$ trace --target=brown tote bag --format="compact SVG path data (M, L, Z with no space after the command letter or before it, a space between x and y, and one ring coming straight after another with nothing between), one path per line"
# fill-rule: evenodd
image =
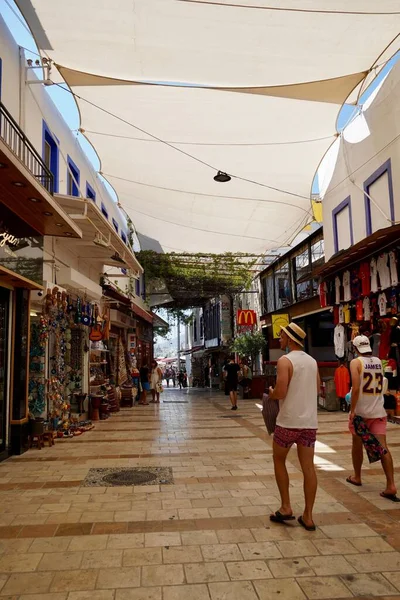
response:
M279 402L275 400L270 400L268 394L263 394L262 402L263 406L262 409L262 413L267 430L270 436L273 432L274 433L276 425L276 421L279 411Z

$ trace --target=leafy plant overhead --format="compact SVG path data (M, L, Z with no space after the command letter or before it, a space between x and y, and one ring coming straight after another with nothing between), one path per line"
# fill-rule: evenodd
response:
M177 309L183 309L201 305L210 298L225 294L234 294L244 289L248 289L257 271L255 265L260 262L260 257L253 254L235 253L214 254L196 253L167 253L163 254L149 250L138 252L137 257L144 268L147 282L163 280L169 294L174 299L168 305Z

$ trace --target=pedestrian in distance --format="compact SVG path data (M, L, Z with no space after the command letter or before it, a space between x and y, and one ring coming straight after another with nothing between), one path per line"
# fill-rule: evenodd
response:
M356 486L362 486L361 472L363 460L363 445L361 437L356 434L353 421L355 416L360 416L364 421L369 431L387 451L381 458L382 467L386 477L386 489L380 493L381 496L395 502L400 502L397 496L397 490L394 479L393 459L386 442L387 416L384 406L384 373L382 363L379 358L372 356L372 349L368 337L361 335L354 338L353 345L358 356L351 361L350 366L352 385L349 419L349 429L352 434L352 458L354 473L345 480L349 483Z
M235 361L234 355L232 355L228 363L224 368L226 375L226 389L229 394L231 403L231 410L237 410L237 394L240 366Z
M140 369L139 373L140 375L140 383L141 389L140 400L139 404L144 405L148 405L147 398L147 392L150 391L150 372L146 362Z
M273 456L275 476L281 499L281 506L275 513L269 516L271 521L281 523L295 519L291 505L289 489L289 477L286 465L287 456L293 444L297 444L297 452L304 479L304 488L305 506L303 513L298 519L299 523L308 531L314 531L316 527L313 520L313 510L317 489L317 479L314 463L314 455L317 430L318 426L317 415L317 399L320 386L320 380L316 361L304 351L304 341L307 335L296 323L292 323L282 328L280 335L280 349L290 351L279 359L277 365L277 378L275 387L269 389L269 399L279 401L279 412L277 418L273 441Z
M176 384L176 372L174 368L172 367L170 372L171 374L172 383L174 388L175 388Z
M165 377L164 375L166 382L168 389L169 387L169 382L171 378L171 374L169 368L167 368L165 372Z
M160 403L160 392L162 389L162 383L163 375L162 371L157 362L154 359L151 364L151 369L150 384L152 396L152 403Z

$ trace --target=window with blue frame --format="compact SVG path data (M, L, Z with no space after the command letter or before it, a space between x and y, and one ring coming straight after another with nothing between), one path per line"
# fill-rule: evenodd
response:
M59 152L58 141L52 133L44 120L42 121L42 157L45 164L53 176L53 192L57 193L59 190Z
M112 223L117 233L118 233L119 229L119 226L117 222L113 217L112 219Z
M80 193L79 194L80 176L80 170L68 154L67 156L67 194L71 196L79 197Z
M138 296L140 296L140 279L136 279L135 289L137 297Z
M86 181L86 198L93 200L95 203L96 201L96 193L92 186Z
M121 233L121 238L125 244L127 243L127 239L126 235L122 230Z
M108 212L103 202L101 204L101 211L102 213L106 218L108 221Z

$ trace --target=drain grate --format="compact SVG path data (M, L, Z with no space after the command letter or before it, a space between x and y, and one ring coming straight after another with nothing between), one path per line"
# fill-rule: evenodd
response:
M178 404L187 404L190 402L183 400L185 401L180 401L166 400L168 401L163 401L163 404L167 404L171 403Z
M224 415L217 417L220 418L228 419L237 418L249 418L249 415L241 414L230 414L228 415Z
M90 469L82 485L88 487L140 486L164 484L173 484L173 477L172 468L168 467L139 467L135 468L94 468Z

